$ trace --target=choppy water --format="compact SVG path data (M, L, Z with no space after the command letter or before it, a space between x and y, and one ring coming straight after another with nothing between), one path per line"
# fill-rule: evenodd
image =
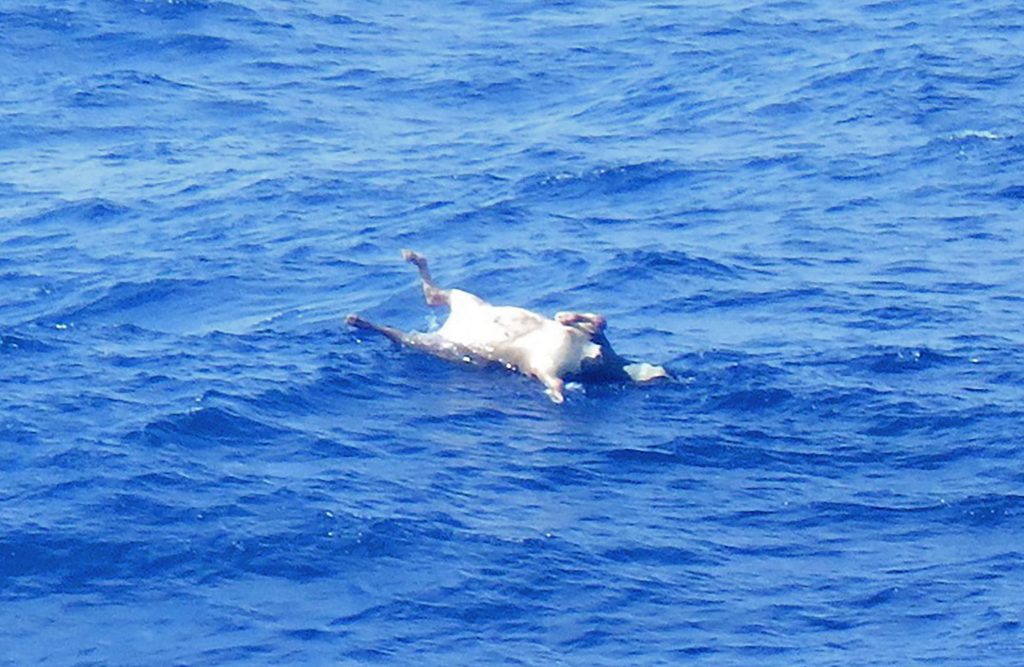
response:
M4 664L400 664L1019 665L1024 627L1024 539L1022 263L1024 12L1013 2L392 3L6 0L0 10L0 337L0 661ZM436 325L398 251L409 246L431 257L437 278L505 304L605 312L619 352L669 366L677 381L651 388L590 388L556 407L527 379L452 367L346 331L340 318L351 310L408 329Z

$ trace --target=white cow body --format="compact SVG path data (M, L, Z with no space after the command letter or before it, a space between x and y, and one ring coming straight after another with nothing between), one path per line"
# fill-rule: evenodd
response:
M645 381L669 376L662 367L644 363L635 365L616 355L604 335L605 321L603 317L590 313L561 312L550 318L523 308L510 306L495 306L475 295L459 289L443 290L434 285L424 257L405 250L403 257L417 266L420 272L424 294L429 306L449 306L449 315L440 329L430 334L406 333L393 328L374 324L356 315L346 318L350 325L379 332L398 343L448 359L477 363L481 361L499 363L507 368L538 379L546 386L549 397L556 403L564 402L564 384L567 378L577 378L584 381Z
M523 308L508 306L494 306L473 294L453 288L449 293L450 314L436 335L446 341L469 349L484 357L513 366L530 375L560 377L579 372L584 359L596 359L601 353L600 346L594 342L582 331Z

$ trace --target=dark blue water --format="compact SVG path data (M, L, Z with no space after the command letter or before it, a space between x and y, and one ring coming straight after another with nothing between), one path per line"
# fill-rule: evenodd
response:
M1024 233L1024 12L1016 2L399 2L122 0L2 1L0 19L0 663L12 665L491 664L554 665L1018 665L1024 637ZM676 381L653 387L577 389L558 407L526 378L450 366L347 331L340 318L351 311L410 330L437 326L398 250L407 246L427 254L441 284L468 288L497 303L604 312L620 353L669 366Z

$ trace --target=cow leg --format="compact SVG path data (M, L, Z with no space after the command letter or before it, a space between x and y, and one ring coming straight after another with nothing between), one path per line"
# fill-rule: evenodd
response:
M367 320L357 314L350 314L345 319L346 323L350 326L361 329L374 331L383 335L390 340L400 345L411 345L413 340L413 335L389 326L382 325L378 325Z
M346 317L346 323L355 328L372 331L381 334L396 344L430 354L441 359L478 366L487 366L498 362L486 356L480 354L464 346L447 341L435 335L415 332L405 332L389 326L375 324L356 314L351 314Z
M402 258L418 267L417 268L421 279L424 296L427 304L434 307L448 305L449 301L449 292L438 287L434 282L429 270L426 258L415 252L408 250L402 250Z

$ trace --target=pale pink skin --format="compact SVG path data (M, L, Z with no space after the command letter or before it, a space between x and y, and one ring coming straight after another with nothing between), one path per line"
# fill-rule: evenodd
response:
M452 360L495 362L537 379L545 385L548 396L556 403L564 402L565 377L580 372L584 360L603 364L607 355L609 364L617 364L621 374L623 360L607 347L603 351L601 343L606 323L602 316L590 313L560 312L553 319L519 307L495 306L468 292L456 289L441 290L433 281L424 256L407 250L402 253L404 259L418 268L426 304L434 307L449 306L450 314L440 329L432 334L408 333L389 327L374 324L357 315L349 315L346 319L351 326L377 331L397 343ZM664 376L664 370L660 369L652 378Z

